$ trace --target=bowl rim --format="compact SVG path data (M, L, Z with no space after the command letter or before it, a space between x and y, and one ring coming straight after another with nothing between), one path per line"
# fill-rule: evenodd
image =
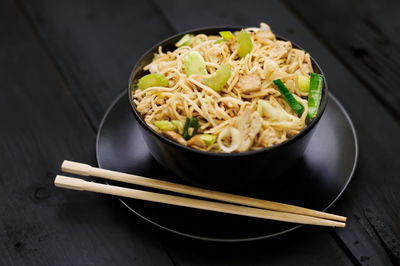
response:
M297 134L289 139L280 143L267 147L261 149L242 152L232 152L230 153L207 151L200 150L182 145L153 130L143 119L141 115L137 112L135 104L131 95L131 82L136 71L139 65L144 59L149 54L160 46L162 46L173 39L180 37L186 34L197 33L201 33L201 31L213 30L217 31L226 30L239 30L249 28L249 26L224 25L222 26L210 26L191 29L183 31L168 37L157 43L145 52L142 55L136 62L129 77L128 90L128 96L131 107L135 117L139 122L140 125L149 132L165 143L172 145L177 148L185 151L198 153L200 155L204 155L222 157L233 157L250 156L266 152L275 150L288 145L303 137L305 135L316 125L324 113L328 100L328 96L329 92L325 74L315 59L310 55L311 62L318 70L323 77L324 81L320 106L317 114L314 119L312 119L310 123ZM291 42L293 46L302 50L307 51L296 43L282 36L275 34L278 39Z

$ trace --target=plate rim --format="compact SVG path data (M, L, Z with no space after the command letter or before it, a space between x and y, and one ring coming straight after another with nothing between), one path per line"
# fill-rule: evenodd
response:
M233 239L235 238L230 239L206 237L194 235L178 231L167 227L157 223L144 216L135 210L131 207L120 197L114 196L116 198L126 207L131 211L141 218L157 227L178 235L190 238L195 239L206 241L219 242L229 242L233 243L238 242L244 242L253 241L271 238L281 235L285 234L292 231L304 226L305 225L297 225L291 228L273 234L262 236L245 238ZM321 211L325 211L331 207L341 196L347 188L349 184L352 179L358 164L359 152L358 138L355 127L348 113L344 107L336 97L330 92L328 92L328 101L327 106L329 103L329 99L333 100L340 110L344 115L350 126L352 133L355 145L355 151L354 162L349 176L346 182L341 190L328 206L327 206ZM99 144L100 136L107 118L114 107L121 99L122 97L126 96L126 91L124 90L115 98L107 109L102 118L97 132L96 141L96 161L99 168L102 168L101 164L99 160ZM129 99L126 99L128 103L129 103ZM108 184L107 180L104 182Z

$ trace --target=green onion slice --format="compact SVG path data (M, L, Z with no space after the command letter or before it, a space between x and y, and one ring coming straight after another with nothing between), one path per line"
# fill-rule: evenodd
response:
M204 134L200 135L200 137L206 144L207 145L209 146L215 143L216 137L215 135L207 134Z
M166 120L162 120L160 121L156 121L152 123L157 126L157 127L163 131L173 131L177 130L177 127L171 122Z
M308 117L310 118L314 118L318 112L322 95L323 80L323 76L319 74L315 73L310 73L310 84L308 98Z
M310 82L310 78L306 76L300 75L299 75L297 79L297 84L299 89L303 92L308 92L309 90Z
M234 36L232 32L230 31L220 31L219 33L222 38L223 36L223 39L228 40L232 39L233 37L234 39Z
M197 118L187 118L185 122L185 123L183 131L183 135L182 133L184 139L188 140L195 135L196 135L198 128L198 122Z
M285 100L289 105L296 113L296 114L301 115L304 111L304 107L295 99L293 95L279 78L273 81L273 82L280 92Z

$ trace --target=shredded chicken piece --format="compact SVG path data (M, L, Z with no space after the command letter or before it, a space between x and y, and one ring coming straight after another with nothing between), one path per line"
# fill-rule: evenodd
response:
M264 23L261 23L260 26L260 30L256 32L255 37L255 39L261 43L261 44L270 45L274 44L275 38L276 40L275 36L268 25Z
M164 131L163 134L169 138L181 144L186 146L187 144L186 140L179 134L173 131Z
M277 60L288 55L289 52L292 48L292 46L290 42L287 42L278 40L278 41L275 42L275 46L269 51L269 58L274 58L272 59Z
M260 144L268 146L279 143L280 141L279 136L275 130L273 128L269 127L263 131L260 135L259 142Z
M148 97L146 97L138 104L136 108L139 113L144 114L148 113L152 108L152 99L149 95Z
M259 75L251 74L253 75L249 75L243 76L239 79L237 86L238 86L238 89L241 93L248 94L252 92L256 92L261 90L261 79Z
M187 143L188 146L199 149L204 149L206 148L206 144L203 139L202 139L200 135L195 135L197 136L192 137Z
M252 145L254 141L256 136L259 132L262 126L263 120L259 114L258 112L253 112L248 108L242 115L238 117L236 124L236 128L240 131L242 140L237 150L238 152L248 151Z
M296 135L301 131L299 130L288 130L287 132L287 136L290 137L292 137Z

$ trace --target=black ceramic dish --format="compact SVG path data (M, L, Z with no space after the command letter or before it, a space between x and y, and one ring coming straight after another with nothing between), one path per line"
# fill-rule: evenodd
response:
M325 109L328 96L328 91L325 79L321 103L319 111L317 115L298 135L283 143L267 148L261 150L226 154L227 153L206 152L190 148L179 144L157 133L148 126L137 111L131 96L131 89L128 89L128 93L134 115L140 126L140 131L151 153L158 162L185 180L195 185L222 189L257 186L259 184L271 182L275 177L279 176L290 168L295 162L301 158L313 134L316 125L320 119ZM241 29L241 27L213 27L193 30L178 34L159 43L149 50L137 63L132 72L130 79L130 84L136 84L139 78L149 73L142 70L144 66L150 63L159 46L163 46L163 51L169 51L177 48L174 45L183 35L189 33L194 34L203 33L209 35L218 35L218 32L225 30L236 31ZM323 74L317 63L312 59L313 67L317 73ZM294 47L302 48L293 43ZM286 40L280 36L279 39Z
M358 154L357 140L353 126L344 109L334 97L330 96L326 110L301 160L290 170L270 185L259 186L247 191L243 190L234 191L234 193L306 207L322 211L331 206L342 193L348 184L352 176L356 165ZM169 231L193 238L216 241L247 241L270 237L285 233L299 227L295 224L218 213L137 200L122 198L121 202L132 211L149 222ZM183 183L178 177L157 163L152 156L140 133L141 127L129 112L131 108L125 94L119 96L106 113L100 126L97 139L97 159L99 167L124 172L131 173L164 180ZM111 182L111 184L147 190L151 189L131 185L124 183Z

